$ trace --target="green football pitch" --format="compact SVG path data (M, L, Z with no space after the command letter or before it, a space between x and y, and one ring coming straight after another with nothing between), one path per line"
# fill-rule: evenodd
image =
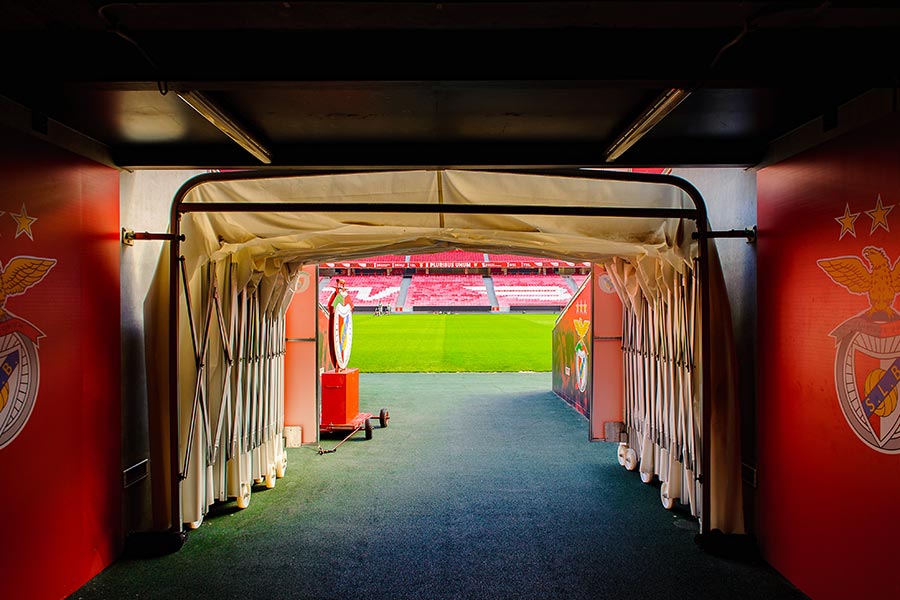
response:
M349 368L358 368L362 372L486 372L551 371L552 333L557 314L436 314L375 316L370 314L356 313L353 317L353 339Z

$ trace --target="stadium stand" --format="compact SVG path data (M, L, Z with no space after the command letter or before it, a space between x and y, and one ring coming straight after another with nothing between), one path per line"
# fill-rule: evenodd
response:
M319 293L319 304L325 304L334 290L334 287L330 285L331 277L319 277L318 287Z
M536 306L561 307L568 303L573 294L561 275L556 274L549 275L493 275L494 288L500 307L523 307Z
M501 254L489 254L488 257L491 262L508 262L515 263L526 262L535 263L539 262L549 266L551 260L558 263L562 262L557 259L550 259L542 257L534 257L517 255Z
M356 276L343 276L352 301L355 307L372 307L382 305L394 306L400 292L402 276L368 275L358 275ZM320 302L326 302L334 290L334 285L327 285L320 289Z
M397 263L408 262L409 256L407 255L383 255L379 256L358 259L355 261L361 264L366 263Z
M384 255L320 265L320 302L325 303L332 293L334 277L342 277L347 281L354 303L359 309L378 313L380 309L407 313L417 311L486 312L562 310L591 271L589 263L578 263L552 258L505 254L493 254L460 250L449 250L431 254L409 255Z
M504 254L489 254L488 257L490 263L507 263L507 268L535 268L543 270L554 269L570 269L589 270L590 263L582 261L574 262L566 259L532 256L528 256Z
M490 301L487 295L483 278L479 275L416 275L412 277L406 300L404 306L404 310L429 309L444 307L490 307Z
M473 252L458 250L453 250L439 253L423 255L416 255L410 259L414 262L428 262L449 263L484 262L485 258L485 254L480 252Z

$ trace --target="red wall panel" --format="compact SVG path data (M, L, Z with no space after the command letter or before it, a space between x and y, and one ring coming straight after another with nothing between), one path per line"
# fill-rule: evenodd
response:
M77 589L116 558L121 546L121 494L122 486L119 369L120 357L118 173L16 133L1 132L0 149L0 263L12 273L12 265L53 263L42 275L32 277L27 288L5 299L5 318L27 323L43 332L35 346L35 362L40 368L26 378L11 376L14 384L35 399L29 419L17 423L18 434L0 449L0 481L5 481L4 536L6 551L0 567L0 598L61 598Z
M900 582L891 569L878 569L879 557L896 556L900 523L891 510L900 494L900 407L883 406L874 419L865 415L866 375L887 373L900 352L900 318L894 293L900 290L900 267L895 281L889 275L900 254L900 120L893 118L761 171L758 179L759 243L759 536L766 560L812 598L900 597ZM865 292L878 280L889 287L891 310L869 313L872 298ZM878 273L869 259L877 261L883 250L890 263ZM859 343L844 354L839 341ZM858 337L860 327L871 332L868 338Z

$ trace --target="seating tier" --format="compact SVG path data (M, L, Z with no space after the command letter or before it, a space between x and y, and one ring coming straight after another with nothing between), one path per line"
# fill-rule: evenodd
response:
M341 277L345 281L352 301L355 306L370 306L385 305L394 306L400 293L402 276L367 276L358 275ZM335 278L331 278L330 283L320 290L320 302L326 303L335 288Z
M565 305L572 298L572 293L569 287L560 275L493 275L494 289L500 306L558 306Z
M412 308L416 306L489 306L490 303L482 276L477 275L414 275L411 281L404 308Z

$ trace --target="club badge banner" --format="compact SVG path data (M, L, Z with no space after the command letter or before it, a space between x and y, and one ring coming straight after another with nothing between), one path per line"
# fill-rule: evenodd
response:
M338 279L335 290L330 299L328 305L330 321L330 329L329 344L332 361L338 370L346 369L349 362L352 347L353 327L353 304L344 280Z
M553 330L552 347L553 345L552 386L553 391L585 416L589 416L592 389L591 382L592 366L591 349L592 334L591 285L584 285L560 315Z

